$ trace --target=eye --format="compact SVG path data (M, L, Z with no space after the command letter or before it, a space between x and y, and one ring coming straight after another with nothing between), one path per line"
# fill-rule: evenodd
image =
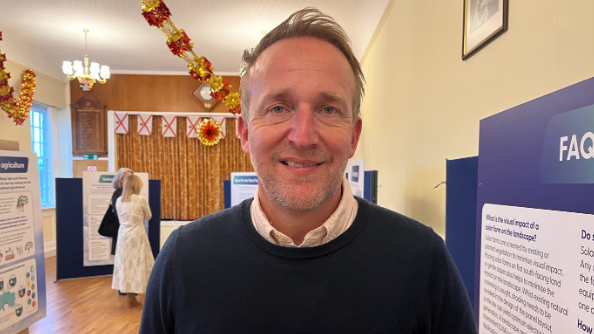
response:
M336 112L336 109L333 107L324 107L323 112L323 113L328 115L332 114Z
M285 109L281 106L274 106L272 109L273 112L276 113L282 113L284 110Z

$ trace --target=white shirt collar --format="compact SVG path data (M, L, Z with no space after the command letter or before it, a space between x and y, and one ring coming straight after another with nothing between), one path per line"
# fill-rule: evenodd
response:
M330 241L338 237L351 226L356 216L358 209L358 202L353 196L350 186L347 180L343 178L342 189L342 196L338 206L334 212L322 225L306 234L303 242L299 246L295 245L292 239L274 228L274 227L268 219L262 209L259 198L259 188L257 188L250 210L253 225L261 236L273 244L290 247L311 247L321 245Z

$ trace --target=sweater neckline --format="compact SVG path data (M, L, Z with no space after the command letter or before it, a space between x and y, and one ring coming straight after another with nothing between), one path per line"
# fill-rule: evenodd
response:
M318 246L298 248L292 247L280 246L272 243L267 240L258 233L253 224L251 218L250 209L253 199L243 201L240 205L240 211L242 218L242 225L249 238L260 248L272 255L279 257L290 259L305 259L314 258L326 255L335 251L350 243L363 228L367 222L367 201L360 198L354 197L358 202L359 208L355 219L349 228L336 238L327 243Z

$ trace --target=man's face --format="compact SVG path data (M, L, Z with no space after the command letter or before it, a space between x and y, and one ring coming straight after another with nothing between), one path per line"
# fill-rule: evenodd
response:
M352 112L355 89L355 78L350 66L344 55L331 44L314 38L307 37L283 40L274 44L262 53L250 71L251 86L249 112L250 116L249 125L240 119L239 127L243 150L250 155L258 176L263 200L294 210L307 211L314 209L334 198L340 198L341 185L347 161L355 152L361 129L361 119L353 123Z

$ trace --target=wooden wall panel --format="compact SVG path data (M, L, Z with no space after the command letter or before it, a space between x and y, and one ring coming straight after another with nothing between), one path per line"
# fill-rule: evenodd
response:
M72 143L73 147L73 155L95 154L104 155L107 153L107 123L106 125L107 115L105 109L105 105L101 104L92 96L85 96L75 104L71 104Z
M108 160L73 160L73 178L82 178L83 171L87 171L89 166L93 166L97 167L97 172L108 171Z
M202 105L191 95L191 91L199 86L200 82L191 78L189 74L184 76L168 75L133 75L115 74L104 84L97 83L90 92L85 92L80 89L77 80L70 82L71 103L75 103L83 96L90 95L98 99L100 103L106 105L106 110L139 111L206 112ZM226 76L232 87L231 92L238 92L240 78L236 76ZM227 112L228 108L220 102L212 108L211 112Z
M104 84L97 83L90 92L85 92L80 89L77 80L70 81L71 104L75 104L82 96L91 96L97 99L100 103L106 105L105 110L137 111L182 112L207 112L201 103L190 93L200 86L201 82L194 80L189 75L135 75L113 74L111 78ZM226 76L230 83L232 92L239 92L240 76ZM209 112L228 112L228 109L223 102L218 102ZM108 155L99 155L103 158Z

